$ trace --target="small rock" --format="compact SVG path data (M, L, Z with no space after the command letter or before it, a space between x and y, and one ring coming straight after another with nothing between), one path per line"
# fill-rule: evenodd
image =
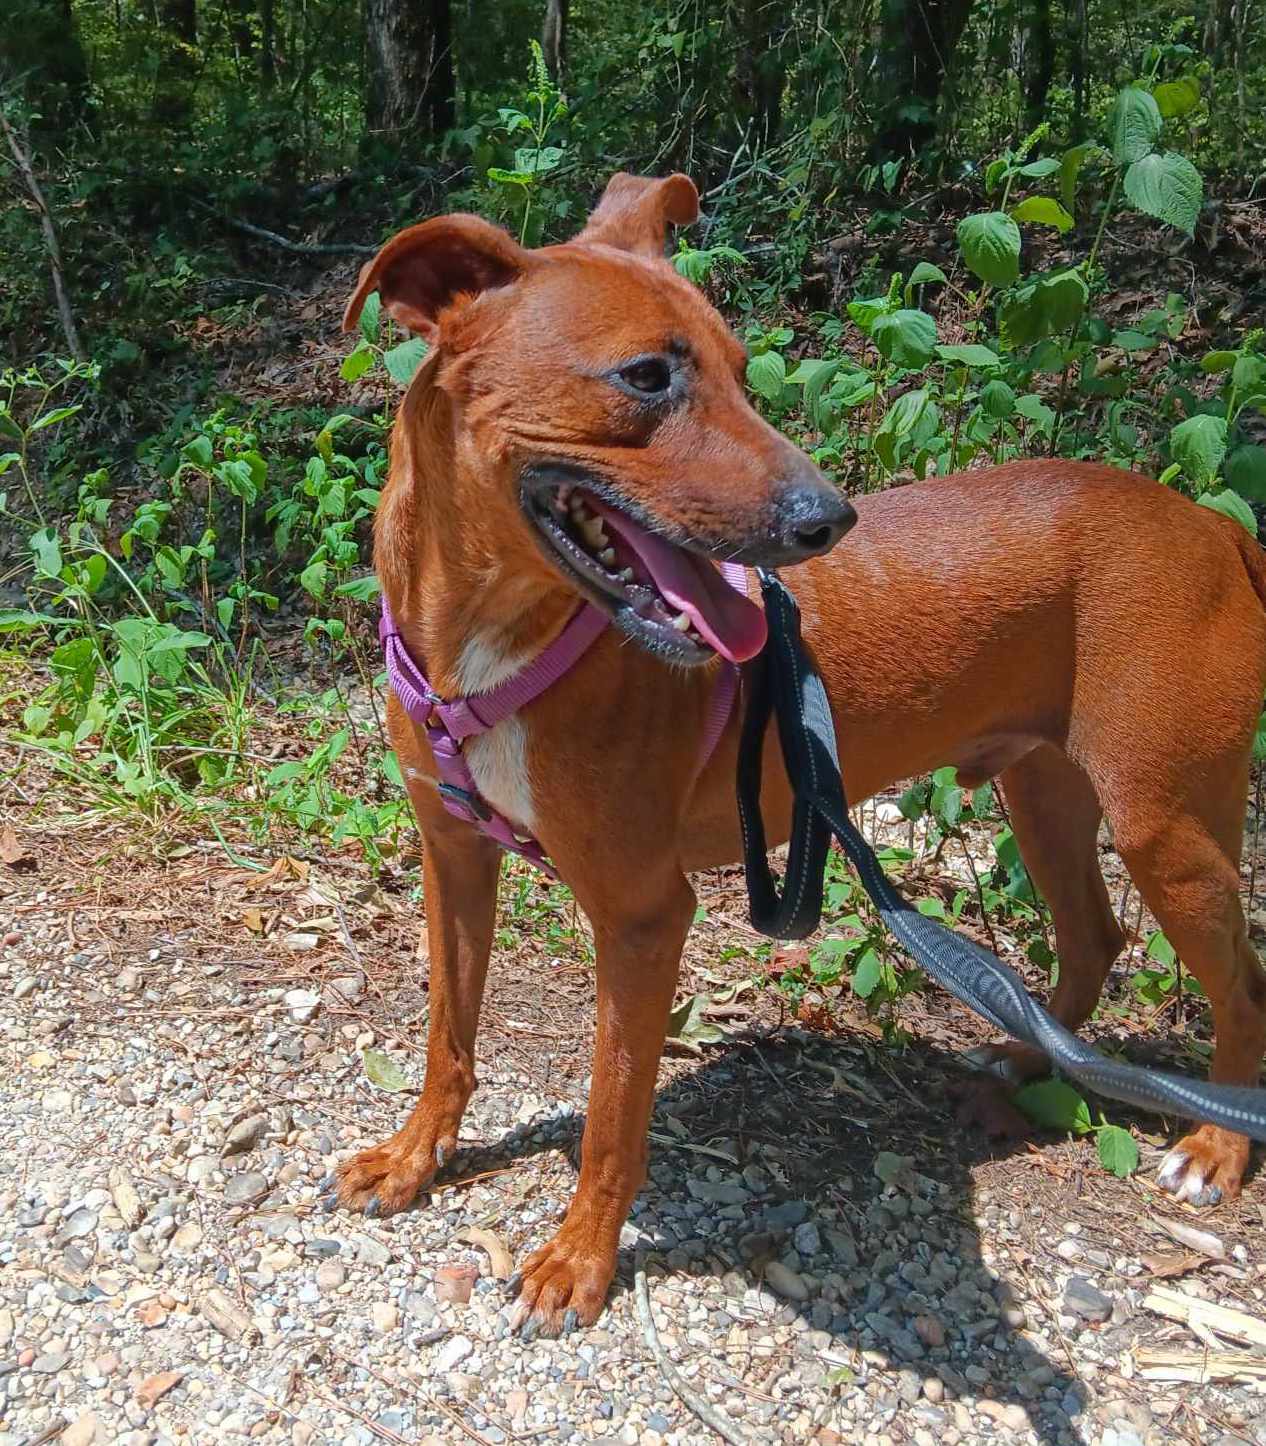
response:
M434 1279L434 1292L437 1299L463 1304L469 1302L477 1275L475 1267L467 1265L442 1266L437 1270Z
M931 1376L925 1378L922 1384L923 1395L929 1402L938 1403L944 1399L944 1383L939 1377Z
M1070 1263L1081 1259L1084 1253L1084 1247L1077 1241L1066 1237L1056 1245L1055 1252L1059 1257Z
M267 1179L262 1173L251 1171L231 1175L225 1186L224 1197L226 1203L237 1205L249 1205L257 1202L267 1195L270 1187Z
M790 1229L804 1222L808 1217L810 1210L808 1202L801 1200L797 1201L789 1201L768 1208L765 1212L766 1222L772 1227L782 1229Z
M98 1417L93 1411L87 1411L78 1416L74 1422L63 1431L59 1439L62 1446L91 1446L96 1441L100 1422Z
M325 1294L331 1293L339 1289L346 1282L347 1271L342 1262L336 1259L332 1259L324 1262L319 1266L315 1274L315 1280L318 1290Z
M811 1221L807 1221L796 1227L793 1236L793 1243L796 1250L803 1256L810 1257L818 1254L821 1249L821 1237L817 1225Z
M123 968L115 977L116 987L123 993L134 993L141 987L141 976L139 971L133 968Z
M367 1235L354 1235L353 1242L357 1261L380 1268L391 1263L392 1257L389 1248L377 1240Z
M203 1238L203 1232L200 1226L195 1222L190 1221L178 1228L171 1239L171 1249L181 1253L190 1253L197 1249Z
M382 1302L376 1302L371 1305L370 1314L374 1329L380 1334L388 1334L395 1330L399 1323L399 1311L395 1305Z
M265 1114L256 1114L240 1121L227 1133L222 1153L227 1156L245 1152L254 1147L266 1129L268 1121Z
M29 1363L32 1370L39 1374L51 1375L55 1374L64 1368L70 1359L69 1354L61 1351L38 1354Z
M1107 1320L1112 1312L1112 1300L1082 1276L1074 1275L1069 1280L1065 1288L1063 1304L1069 1312L1089 1322L1100 1323Z
M95 1211L85 1208L80 1208L72 1213L63 1223L58 1235L59 1240L69 1240L81 1238L94 1232L97 1228L98 1216Z
M809 1288L804 1279L796 1272L783 1265L780 1261L772 1260L765 1267L765 1281L776 1293L786 1299L799 1302L807 1300L810 1293Z
M363 974L336 976L329 980L325 988L324 999L327 1007L335 1008L359 1002L365 994L366 982Z
M938 1318L928 1313L914 1317L911 1324L915 1334L924 1345L933 1349L941 1347L945 1344L946 1335L944 1326Z
M35 992L39 984L38 978L34 976L27 976L18 980L13 989L13 997L18 1001L29 997Z
M456 1366L473 1354L475 1346L470 1339L462 1335L450 1338L434 1357L433 1368L435 1372L444 1373L454 1370Z
M179 1384L184 1379L182 1371L166 1371L151 1375L143 1380L136 1390L135 1397L137 1403L146 1409L150 1409Z
M145 1329L154 1329L162 1327L167 1321L168 1313L157 1299L144 1302L136 1311L137 1318Z

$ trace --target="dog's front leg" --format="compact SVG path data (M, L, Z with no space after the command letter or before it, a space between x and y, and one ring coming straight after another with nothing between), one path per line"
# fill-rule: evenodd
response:
M577 1324L591 1325L600 1314L615 1271L620 1231L646 1172L648 1127L659 1062L676 985L682 947L695 910L694 894L680 873L655 887L632 870L619 874L618 890L626 896L610 903L583 899L593 921L597 951L597 1028L593 1072L578 1188L557 1235L529 1258L519 1275L521 1286L515 1321L527 1336L571 1330Z
M494 928L497 881L501 855L497 846L468 826L445 819L423 833L423 878L430 966L430 1008L426 1071L423 1091L405 1125L385 1143L361 1152L338 1171L337 1192L340 1203L373 1215L394 1213L408 1206L455 1150L459 1124L475 1086L474 1047Z

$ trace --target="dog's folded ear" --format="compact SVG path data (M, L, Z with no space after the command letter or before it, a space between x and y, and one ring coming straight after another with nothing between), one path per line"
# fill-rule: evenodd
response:
M458 214L436 218L409 228L392 238L361 270L357 288L347 305L343 319L343 331L355 330L367 296L377 290L385 311L411 331L434 340L439 314L459 296L473 295L514 282L533 260L505 231L473 215Z
M677 173L661 179L640 177L620 171L611 178L598 205L585 228L576 239L578 243L599 243L643 255L660 257L664 255L668 225L690 225L699 218L699 195L694 183L684 174Z

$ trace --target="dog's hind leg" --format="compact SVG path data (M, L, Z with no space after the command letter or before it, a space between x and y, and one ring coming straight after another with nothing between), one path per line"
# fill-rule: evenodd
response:
M1133 878L1178 955L1200 982L1212 1007L1216 1043L1209 1078L1222 1083L1249 1085L1257 1083L1266 1042L1266 975L1248 934L1239 894L1239 867L1248 769L1246 763L1206 770L1200 778L1174 779L1172 794L1162 789L1142 797L1130 795L1113 818L1117 846ZM1206 1123L1187 1134L1167 1153L1157 1176L1162 1187L1195 1205L1210 1204L1239 1195L1250 1144L1244 1136ZM1141 788L1164 781L1151 778L1137 781Z
M424 1088L407 1122L386 1143L360 1152L338 1172L337 1189L340 1203L373 1214L389 1214L405 1208L454 1153L460 1121L475 1086L474 1047L495 922L496 893L501 854L496 845L465 823L445 818L423 834L423 880L430 968L428 1045Z
M1087 774L1054 745L1044 743L1000 774L1000 783L1021 855L1038 892L1049 907L1054 921L1059 972L1049 1009L1060 1022L1075 1031L1089 1018L1098 1002L1106 976L1124 944L1124 935L1114 916L1098 860L1098 832L1103 813ZM1048 1072L1046 1056L1033 1047L1013 1042L985 1048L976 1058L1005 1080L1015 1084Z
M667 876L662 867L630 872L637 884L630 889L622 875L599 908L591 898L581 897L593 920L597 952L597 1024L592 1081L577 1190L557 1235L528 1259L520 1273L520 1302L515 1319L527 1334L565 1332L577 1324L590 1325L599 1316L615 1271L620 1232L646 1171L648 1128L658 1066L678 977L681 950L695 910L695 895L679 871Z

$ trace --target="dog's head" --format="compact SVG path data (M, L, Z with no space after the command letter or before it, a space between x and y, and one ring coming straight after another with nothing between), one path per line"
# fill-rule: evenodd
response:
M458 471L477 481L480 496L462 498L471 525L494 530L504 550L527 546L587 598L608 610L623 631L659 655L690 664L721 654L739 662L758 652L765 638L762 611L724 584L715 560L778 567L829 551L856 518L853 510L805 455L760 418L744 396L745 351L714 309L664 258L667 226L696 220L699 195L685 175L652 180L617 174L582 233L569 243L528 252L502 230L474 216L454 215L428 221L396 235L365 267L343 323L353 329L367 296L376 289L387 312L436 348L425 384L442 388L455 408Z

